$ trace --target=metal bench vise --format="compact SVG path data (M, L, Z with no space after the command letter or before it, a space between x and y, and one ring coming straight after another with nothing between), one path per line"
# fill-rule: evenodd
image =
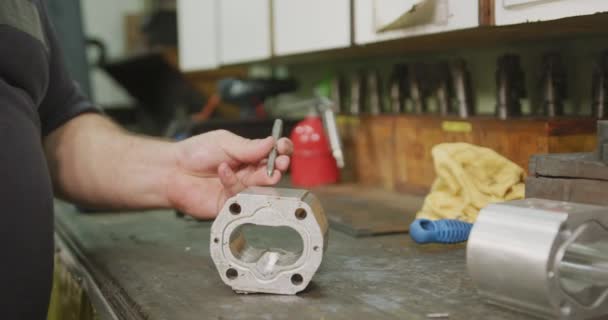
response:
M246 190L229 199L221 210L211 228L210 253L222 280L238 293L256 293L295 294L305 289L321 264L324 252L327 247L328 223L320 202L313 194L306 190L254 187ZM249 225L273 227L290 227L302 238L302 251L288 251L277 248L257 248L249 244L242 229Z
M470 235L467 248L467 269L480 293L492 303L549 319L593 319L608 315L608 207L539 199L528 199L489 205L482 209Z

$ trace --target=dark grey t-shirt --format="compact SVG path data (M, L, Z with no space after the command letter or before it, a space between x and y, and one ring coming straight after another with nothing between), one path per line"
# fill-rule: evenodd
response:
M85 98L66 71L61 53L47 17L45 5L39 0L0 0L0 247L5 249L0 252L0 319L45 319L48 305L52 280L53 260L53 216L52 187L42 145L43 138L69 120L82 113L96 111L95 107Z

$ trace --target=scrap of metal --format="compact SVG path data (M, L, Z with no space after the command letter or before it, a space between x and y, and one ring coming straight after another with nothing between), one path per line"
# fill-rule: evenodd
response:
M305 289L320 266L325 251L327 247L328 223L320 202L313 194L306 190L255 187L247 189L227 201L212 226L211 230L210 253L222 280L238 293L254 293L295 294ZM296 231L302 239L303 246L301 252L297 252L274 248L257 248L249 245L242 231L244 226L252 224L273 227L289 227Z
M467 248L467 269L480 293L491 302L506 307L549 319L590 319L608 315L608 207L539 199L528 199L489 205L482 209L470 235Z

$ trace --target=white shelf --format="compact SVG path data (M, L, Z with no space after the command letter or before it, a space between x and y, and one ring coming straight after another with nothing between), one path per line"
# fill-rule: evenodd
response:
M217 4L215 0L178 0L177 10L178 16L179 59L181 71L195 71L213 69L219 67L218 48L217 17L218 15Z
M376 20L384 21L390 16L395 17L405 12L403 8L408 8L420 1L408 0L354 0L355 22L354 26L355 34L355 43L360 44L366 44L393 39L437 33L462 29L471 28L479 26L479 6L477 1L467 0L434 0L435 20L423 21L422 23L405 28L401 30L389 31L378 33L377 31Z
M333 0L329 1L319 0L274 0L274 51L276 55L286 55L347 47L351 45L351 33L350 0Z
M495 0L495 19L496 25L505 25L552 20L570 17L586 15L608 11L608 1L604 0Z
M270 58L271 54L270 8L270 0L218 0L219 10L219 23L220 63L227 64L243 63Z

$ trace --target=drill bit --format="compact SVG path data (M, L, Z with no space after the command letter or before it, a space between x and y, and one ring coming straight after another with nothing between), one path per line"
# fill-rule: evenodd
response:
M274 139L275 143L268 157L267 168L267 174L270 178L273 174L275 165L275 161L277 156L277 144L278 140L282 135L283 127L283 123L281 119L276 119L273 125L272 132L272 136Z

